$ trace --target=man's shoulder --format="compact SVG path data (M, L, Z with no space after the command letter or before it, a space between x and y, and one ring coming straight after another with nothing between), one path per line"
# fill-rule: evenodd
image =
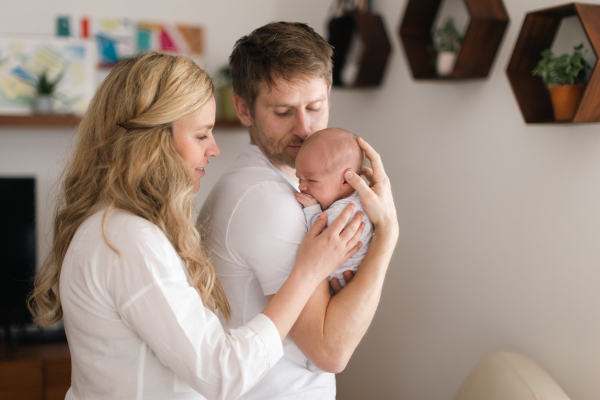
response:
M219 204L247 202L293 204L297 203L294 197L295 189L274 168L255 146L251 146L243 152L235 163L223 174L211 192L210 196L213 203Z
M296 191L268 162L264 157L245 151L236 162L220 179L214 187L207 199L200 214L199 222L207 222L208 217L222 224L228 224L234 217L254 220L262 218L266 215L266 219L278 218L284 216L283 220L290 218L304 218L301 206L295 199L294 195Z

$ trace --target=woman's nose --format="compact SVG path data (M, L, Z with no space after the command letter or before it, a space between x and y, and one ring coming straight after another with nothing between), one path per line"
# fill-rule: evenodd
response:
M207 157L215 157L219 155L220 153L220 149L216 143L213 136L213 138L211 138L212 144L211 142L207 149Z

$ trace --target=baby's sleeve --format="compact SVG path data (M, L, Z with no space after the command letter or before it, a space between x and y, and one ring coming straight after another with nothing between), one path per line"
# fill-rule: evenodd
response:
M310 228L316 221L322 213L323 212L319 203L316 204L305 208L303 210L306 218L307 226L310 230Z

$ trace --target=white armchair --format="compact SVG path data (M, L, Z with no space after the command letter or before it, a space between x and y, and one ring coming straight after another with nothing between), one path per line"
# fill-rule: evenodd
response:
M537 363L531 359L518 353L505 351L497 351L488 355L473 369L460 388L453 400L571 400L549 374Z

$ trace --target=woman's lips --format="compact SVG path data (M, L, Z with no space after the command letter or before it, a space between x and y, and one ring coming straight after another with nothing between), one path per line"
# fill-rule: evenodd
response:
M195 173L199 174L201 178L202 177L205 175L205 172L204 168L196 168L195 171Z

